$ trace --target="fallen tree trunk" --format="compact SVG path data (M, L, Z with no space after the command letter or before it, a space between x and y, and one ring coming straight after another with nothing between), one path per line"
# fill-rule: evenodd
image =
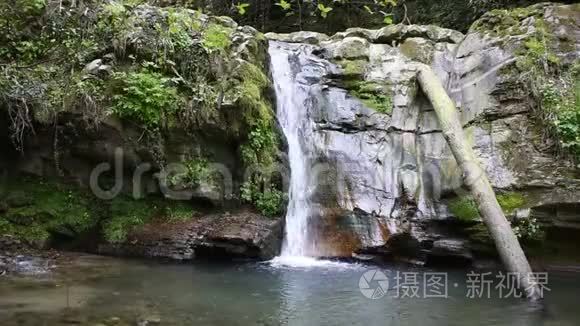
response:
M430 101L436 113L444 137L447 141L463 174L464 182L471 192L477 205L483 220L489 231L502 260L508 272L514 273L517 277L519 286L530 300L540 300L539 286L533 274L529 263L516 237L497 200L495 193L487 176L480 166L472 148L465 137L462 124L454 103L447 93L440 81L429 66L422 65L418 74L418 81L423 91Z

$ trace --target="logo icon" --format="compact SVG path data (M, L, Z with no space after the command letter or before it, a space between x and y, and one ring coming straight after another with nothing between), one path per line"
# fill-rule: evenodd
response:
M362 294L367 298L375 300L380 299L385 296L388 290L389 286L389 282L387 277L384 273L379 270L374 269L366 271L360 278L359 281L359 288Z

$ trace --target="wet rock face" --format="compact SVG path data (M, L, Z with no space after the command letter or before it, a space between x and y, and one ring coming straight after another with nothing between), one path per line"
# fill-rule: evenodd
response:
M337 207L347 210L359 209L373 216L378 216L384 225L389 225L393 234L408 234L417 255L428 261L442 261L441 257L455 257L457 261L470 262L474 257L474 245L464 227L447 207L450 200L468 195L462 188L461 173L441 133L432 107L418 88L415 78L418 64L425 63L431 65L458 106L465 129L483 168L498 192L516 192L526 199L521 209L529 209L547 227L560 223L556 215L580 221L580 215L564 208L553 216L541 207L575 207L580 201L580 181L577 167L570 161L557 157L552 149L545 145L541 126L532 109L534 101L519 81L519 73L513 68L522 48L526 33L534 33L532 17L516 22L518 35L499 35L490 29L474 28L465 36L458 32L431 26L390 26L379 30L351 29L331 37L309 34L306 70L320 74L317 78L309 78L315 103L308 109L315 124L314 136L319 140L319 151L315 154L321 162L330 162L331 170L344 177L340 187L324 186L323 196ZM552 31L566 30L562 43L573 43L572 47L560 47L556 54L564 62L570 63L580 58L580 52L572 50L580 46L580 12L577 6L539 5L527 10L540 13ZM271 39L292 43L302 42L304 34L268 34Z
M282 241L283 223L281 219L272 219L248 212L214 214L194 217L191 221L157 224L153 223L144 226L136 230L129 235L127 241L121 244L101 244L98 249L99 253L123 256L131 256L178 260L191 260L197 258L226 259L237 258L260 259L268 259L276 256L279 252Z

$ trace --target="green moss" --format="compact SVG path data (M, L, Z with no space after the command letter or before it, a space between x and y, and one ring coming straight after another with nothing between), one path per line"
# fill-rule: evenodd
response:
M351 95L361 100L365 106L369 107L382 114L391 114L393 109L392 91L389 85L372 82L352 80L349 80L343 83L343 85Z
M487 13L474 24L471 29L483 33L493 36L497 36L501 37L515 35L520 35L526 32L526 29L521 26L521 22L526 19L533 16L536 17L541 17L543 13L542 9L539 9L535 7L529 7L527 8L519 8L507 10L503 9L499 9L493 10Z
M237 104L243 111L243 117L245 122L251 126L262 126L270 124L273 120L273 111L269 100L265 95L270 86L270 81L263 71L255 65L247 62L245 62L240 65L235 73L236 78L238 81L239 85L236 89L238 99Z
M102 222L102 232L105 240L111 243L120 243L126 241L129 233L139 227L154 220L158 220L162 222L172 222L188 220L192 218L194 212L193 208L184 202L164 200L160 198L146 198L138 200L125 196L118 196L111 201L105 202L109 207L109 214Z
M477 205L474 200L470 197L461 197L451 201L449 204L449 208L452 214L458 219L465 222L469 222L474 221L480 218L479 211Z
M368 61L364 60L341 60L337 62L343 69L346 76L360 76L364 75Z
M86 193L74 187L50 180L46 180L34 177L17 178L3 184L0 190L0 234L10 234L31 243L43 243L55 235L62 235L75 239L83 236L88 232L101 230L105 240L113 243L124 242L128 234L137 227L158 218L162 221L170 222L187 220L193 217L194 210L188 203L176 201L170 201L155 197L137 200L127 196L119 196L110 201L102 201L95 198L90 193Z
M240 83L238 90L238 106L243 110L244 124L250 128L247 139L241 147L241 157L246 167L250 167L258 173L249 177L241 187L242 199L247 202L253 204L262 213L267 216L275 216L281 212L283 194L274 184L266 184L265 180L269 180L266 176L274 170L279 143L274 124L274 112L266 95L269 90L271 82L258 66L244 62L238 69L236 75Z
M3 201L7 203L7 210L0 215L0 233L12 234L31 242L44 241L48 239L51 233L58 233L73 236L80 234L95 226L97 221L92 210L92 203L86 195L70 187L53 182L40 179L24 178L20 180L13 180L7 186L8 191L4 195Z
M513 213L517 209L524 207L526 204L526 199L522 194L514 192L507 192L509 193L504 193L497 196L497 199L504 213L509 215Z
M125 241L129 232L135 228L149 221L156 212L157 214L158 208L154 203L145 199L141 200L137 200L127 197L117 197L110 202L110 217L104 222L103 229L103 234L106 240L111 243L117 243Z
M191 219L195 212L191 206L185 203L179 202L172 202L166 208L166 217L169 222L181 221L185 221Z
M471 196L462 196L454 199L450 201L448 206L452 214L461 221L468 222L477 221L481 218L478 207L474 200ZM513 214L515 210L526 206L526 202L525 198L522 194L514 192L508 192L497 195L497 200L505 214L509 215Z
M489 29L493 31L491 35L502 36L511 36L515 30L517 35L524 35L516 42L520 42L515 65L502 70L502 74L513 78L518 77L517 82L523 84L523 89L530 90L530 95L537 103L535 114L543 129L542 134L546 134L558 144L554 149L555 153L559 154L563 153L574 160L580 160L580 105L578 80L580 79L574 68L578 63L570 64L562 61L558 54L571 51L570 40L556 36L548 23L544 20L542 7L529 7L531 8L507 11L495 11L485 16L474 28L485 30ZM523 28L520 33L516 27L522 25L522 20L534 16L534 33L528 33L528 27ZM497 20L502 19L513 18L508 28ZM514 38L505 37L506 43Z
M243 118L244 122L250 129L247 140L241 148L242 159L247 166L259 164L264 171L270 170L274 162L276 153L278 148L278 138L275 133L273 124L274 120L274 113L269 100L265 94L268 90L270 86L270 81L264 73L257 66L247 63L243 63L239 68L236 74L240 84L237 89L238 95L237 105L243 110Z

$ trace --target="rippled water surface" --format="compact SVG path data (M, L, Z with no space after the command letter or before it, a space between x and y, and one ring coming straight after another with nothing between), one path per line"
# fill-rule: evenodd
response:
M402 298L392 286L398 282L395 278L403 272L416 272L422 288L422 275L430 270L405 267L383 267L379 269L389 278L389 289L384 297L374 300L366 298L359 290L359 281L364 272L377 267L351 264L318 264L314 267L288 267L282 264L254 263L232 263L228 264L204 263L176 265L117 260L96 257L81 259L58 271L29 277L0 277L0 325L55 325L70 324L105 325L390 325L580 325L580 313L577 296L580 292L580 274L550 274L549 284L550 290L543 308L530 305L517 299L466 299L466 271L453 271L448 274L449 297L444 299ZM497 298L497 292L492 287L491 294ZM422 289L417 292L422 297Z

